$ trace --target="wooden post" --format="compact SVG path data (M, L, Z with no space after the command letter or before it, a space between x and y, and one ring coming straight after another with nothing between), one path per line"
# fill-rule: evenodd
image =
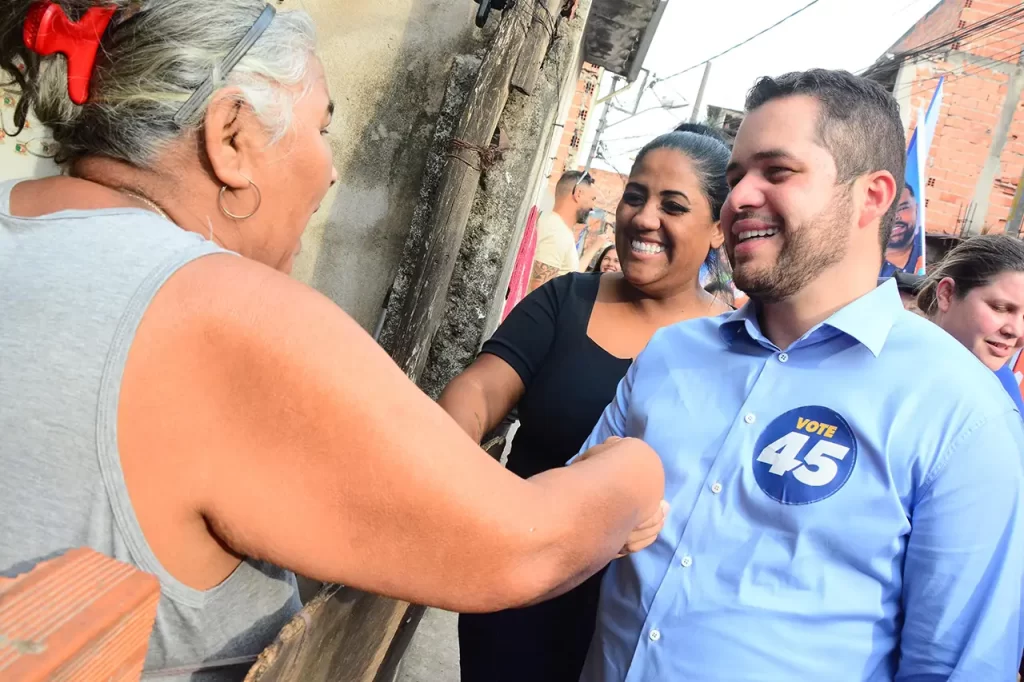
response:
M475 84L453 134L453 148L445 158L436 200L424 233L424 249L403 292L404 298L397 315L384 326L398 332L385 335L394 342L389 350L396 363L414 380L418 377L426 363L429 348L443 313L447 292L481 175L483 159L478 151L489 147L508 97L512 73L524 43L532 12L533 2L518 2L505 12L496 36L483 61Z
M246 677L247 682L374 682L404 612L405 604L348 588L333 585L327 587L303 608L302 612L282 629L274 643L263 652Z
M533 21L512 76L511 85L528 95L534 95L542 64L550 46L558 22L563 0L545 0L537 0L534 11Z
M404 297L398 314L385 321L385 337L391 341L389 351L397 364L415 381L421 373L437 327L480 178L483 160L478 152L489 147L508 97L511 77L531 22L533 2L519 2L505 11L495 37L483 61L454 131L452 148L445 152L436 198L424 230L424 252L420 254L407 286L394 294ZM262 654L246 678L246 682L390 682L423 612L423 607L330 584L308 603Z

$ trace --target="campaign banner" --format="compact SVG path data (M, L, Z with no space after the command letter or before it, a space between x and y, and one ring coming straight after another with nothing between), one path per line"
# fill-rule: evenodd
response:
M919 112L916 126L908 146L904 188L898 200L898 207L880 275L882 277L890 277L897 271L925 274L925 194L927 183L927 158L937 123L942 99L944 78L941 77L927 109L923 114Z

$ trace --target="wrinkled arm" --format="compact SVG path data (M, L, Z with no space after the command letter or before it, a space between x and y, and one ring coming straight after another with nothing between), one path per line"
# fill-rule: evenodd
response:
M992 416L964 431L951 446L933 481L927 481L912 514L912 528L906 552L903 589L905 617L901 639L901 657L896 682L931 682L941 680L1015 680L1022 651L1021 615L1022 581L1024 574L1024 477L1021 458L1024 453L1024 436L1019 415L1014 411Z
M241 258L209 255L185 267L164 286L155 303L178 310L143 322L134 351L141 356L157 354L150 400L170 407L148 433L171 443L177 471L188 477L182 488L219 541L240 555L263 559L312 578L336 582L409 601L460 611L493 610L517 605L570 588L616 555L634 525L657 507L663 490L663 474L655 453L639 441L623 441L581 465L521 480L491 459L438 406L414 386L371 338L328 299L299 283Z

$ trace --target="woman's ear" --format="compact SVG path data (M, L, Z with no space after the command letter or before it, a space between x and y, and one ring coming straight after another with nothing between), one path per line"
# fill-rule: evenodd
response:
M258 137L263 133L262 126L249 105L245 101L239 88L227 88L217 92L207 110L202 133L208 158L216 180L231 189L246 189L250 184L254 162L253 156L259 144Z
M720 249L724 242L724 234L722 230L720 221L716 221L712 226L712 230L710 242L711 248L715 250Z
M956 286L954 281L951 277L946 277L939 282L936 288L936 304L939 312L943 313L947 313L951 307L956 293Z

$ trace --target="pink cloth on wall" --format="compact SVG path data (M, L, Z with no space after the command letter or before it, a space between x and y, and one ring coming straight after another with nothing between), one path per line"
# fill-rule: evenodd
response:
M539 212L536 206L532 206L528 215L526 227L513 268L509 284L509 289L502 315L502 322L509 313L529 292L529 284L537 243L537 223L539 216Z

